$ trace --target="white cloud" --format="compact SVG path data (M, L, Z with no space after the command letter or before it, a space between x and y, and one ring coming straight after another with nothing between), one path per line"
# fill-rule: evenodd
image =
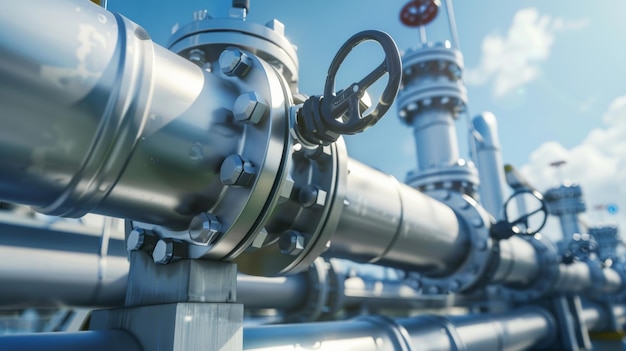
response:
M518 10L505 38L498 34L491 34L484 38L482 45L482 55L479 65L474 68L467 69L465 75L465 82L469 84L482 85L492 80L494 95L498 97L505 95L510 92L537 78L540 72L539 64L549 57L554 38L555 31L582 29L587 25L587 20L569 21L545 15L541 15L534 7Z
M597 225L603 222L607 223L618 224L621 232L626 238L626 95L615 99L610 105L603 117L605 127L591 130L586 138L578 145L569 150L556 142L548 142L544 144L531 154L529 163L521 168L522 174L536 187L542 192L558 184L560 171L563 178L579 184L582 188L587 211L583 218L592 225ZM611 215L604 211L594 210L595 205L615 203L619 206L619 212L615 215ZM559 171L549 166L550 162L564 159L567 163Z

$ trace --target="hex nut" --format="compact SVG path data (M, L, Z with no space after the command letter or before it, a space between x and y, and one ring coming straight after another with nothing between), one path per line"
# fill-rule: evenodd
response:
M140 228L136 228L131 231L128 235L127 239L126 240L126 248L128 252L136 251L140 250L144 243L145 237L145 232L144 230Z
M247 186L252 183L256 174L256 170L253 164L238 155L229 155L222 163L220 170L220 179L223 184L229 186Z
M240 95L234 103L233 112L235 118L238 122L256 124L260 122L268 109L268 106L262 96L255 92L249 92Z
M200 213L192 218L188 228L189 236L194 242L202 244L208 244L214 242L219 236L221 229L221 224L217 217L208 213Z
M279 240L279 246L281 253L294 256L300 254L304 250L305 244L305 238L303 234L297 231L293 230L289 230L282 234Z
M326 203L327 196L327 192L321 189L314 185L308 185L300 189L298 199L301 205L308 208L313 207L323 207Z
M153 251L152 255L153 261L157 264L166 264L182 259L185 255L185 247L183 243L177 242L167 238L165 239L160 239L157 243Z
M130 252L142 250L147 251L151 251L156 246L157 238L153 235L152 235L147 231L141 228L134 228L128 235L126 239L126 249Z
M233 77L238 77L242 78L247 74L252 64L251 59L244 53L238 49L227 49L221 53L218 61L221 70L225 75Z
M266 228L261 228L261 229L254 239L247 251L253 251L257 249L262 248L269 235L269 234Z

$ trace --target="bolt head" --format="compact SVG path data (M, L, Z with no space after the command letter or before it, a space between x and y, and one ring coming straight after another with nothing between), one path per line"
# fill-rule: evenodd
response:
M260 122L268 109L268 106L262 96L255 92L249 92L241 95L235 100L233 111L235 119L239 122L246 123L256 124Z
M461 78L462 74L461 68L458 65L454 64L450 64L448 67L448 71L450 75L450 77L454 80L458 80Z
M193 13L193 17L194 21L202 21L208 19L212 18L211 17L206 9L202 10L194 11Z
M221 224L215 215L205 213L201 213L193 217L190 223L188 230L190 237L193 241L197 243L206 244L214 242L219 235L221 230Z
M172 259L174 255L174 243L170 240L166 240L161 239L157 243L153 251L152 257L154 262L158 264L165 264L169 263Z
M220 171L220 179L223 184L229 186L246 186L252 183L256 174L256 170L252 164L238 155L230 155L222 163Z
M297 255L301 253L304 249L305 245L305 239L302 233L292 230L291 230L282 234L279 240L279 247L282 253L288 255Z
M200 66L204 65L205 59L205 55L204 51L196 48L197 49L194 49L190 50L188 56L189 60Z
M307 185L300 190L299 195L299 201L301 205L308 208L311 207L323 207L326 203L327 196L327 192L313 185Z
M270 20L272 21L267 22L265 26L273 30L278 34L284 36L285 32L285 26L283 23L276 19Z
M244 77L250 69L251 65L251 59L244 53L238 49L227 49L221 53L218 61L220 68L224 74L228 76L239 77Z
M252 251L261 248L265 243L269 235L269 234L266 228L262 228L256 236L253 241L251 245L247 250Z
M127 249L129 252L133 251L137 251L141 249L145 241L145 238L146 234L144 230L140 228L136 228L131 231L128 236L126 241L126 245Z
M456 280L454 280L450 282L448 286L448 291L452 292L456 292L459 290L460 286L460 283Z

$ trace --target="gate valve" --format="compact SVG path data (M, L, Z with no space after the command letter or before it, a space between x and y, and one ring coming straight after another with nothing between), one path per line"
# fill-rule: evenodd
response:
M337 140L341 134L357 134L374 125L388 110L395 99L400 86L402 71L401 59L396 45L392 38L386 33L372 30L366 30L358 33L351 37L339 50L330 65L325 85L323 96L313 96L306 100L301 109L297 112L296 131L306 142L317 145L327 145ZM363 79L336 93L335 86L336 75L341 65L352 49L366 41L376 41L382 48L385 55L383 62L379 65ZM368 89L386 74L388 75L388 80L376 106L364 116L363 114L367 108L361 101Z

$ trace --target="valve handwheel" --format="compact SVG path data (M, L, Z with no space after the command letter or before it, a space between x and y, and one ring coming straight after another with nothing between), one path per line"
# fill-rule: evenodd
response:
M546 201L539 192L529 189L523 189L517 191L507 199L504 205L504 219L497 222L490 228L490 233L491 237L497 240L504 240L518 234L527 235L533 235L539 232L545 225L548 215L548 210ZM524 214L513 220L509 220L508 209L512 199L529 194L539 202L539 207L526 214ZM529 223L529 219L537 214L542 216L537 227L532 229Z
M548 211L546 202L541 194L535 190L525 189L516 192L508 198L504 205L504 220L512 225L518 227L522 223L524 227L520 229L520 234L533 235L539 232L545 225L548 215ZM538 208L526 214L524 214L514 220L509 220L508 209L511 200L519 196L524 196L524 194L529 194L538 200L540 204ZM541 213L542 217L537 228L531 228L529 225L529 218Z
M367 30L354 35L339 49L329 68L323 96L313 96L304 103L298 119L298 132L309 142L326 145L337 140L340 134L356 134L375 124L388 110L393 102L399 90L402 72L402 66L399 52L395 43L389 35L383 32L372 30ZM347 89L342 90L337 94L335 88L335 79L341 65L352 50L357 46L366 41L376 41L382 48L385 55L384 61L359 82L351 84ZM386 74L388 75L388 80L376 106L367 115L362 115L360 101L367 89Z
M437 0L415 0L406 4L401 10L400 17L401 22L407 26L412 27L416 27L423 26L433 21L438 13L440 2Z

